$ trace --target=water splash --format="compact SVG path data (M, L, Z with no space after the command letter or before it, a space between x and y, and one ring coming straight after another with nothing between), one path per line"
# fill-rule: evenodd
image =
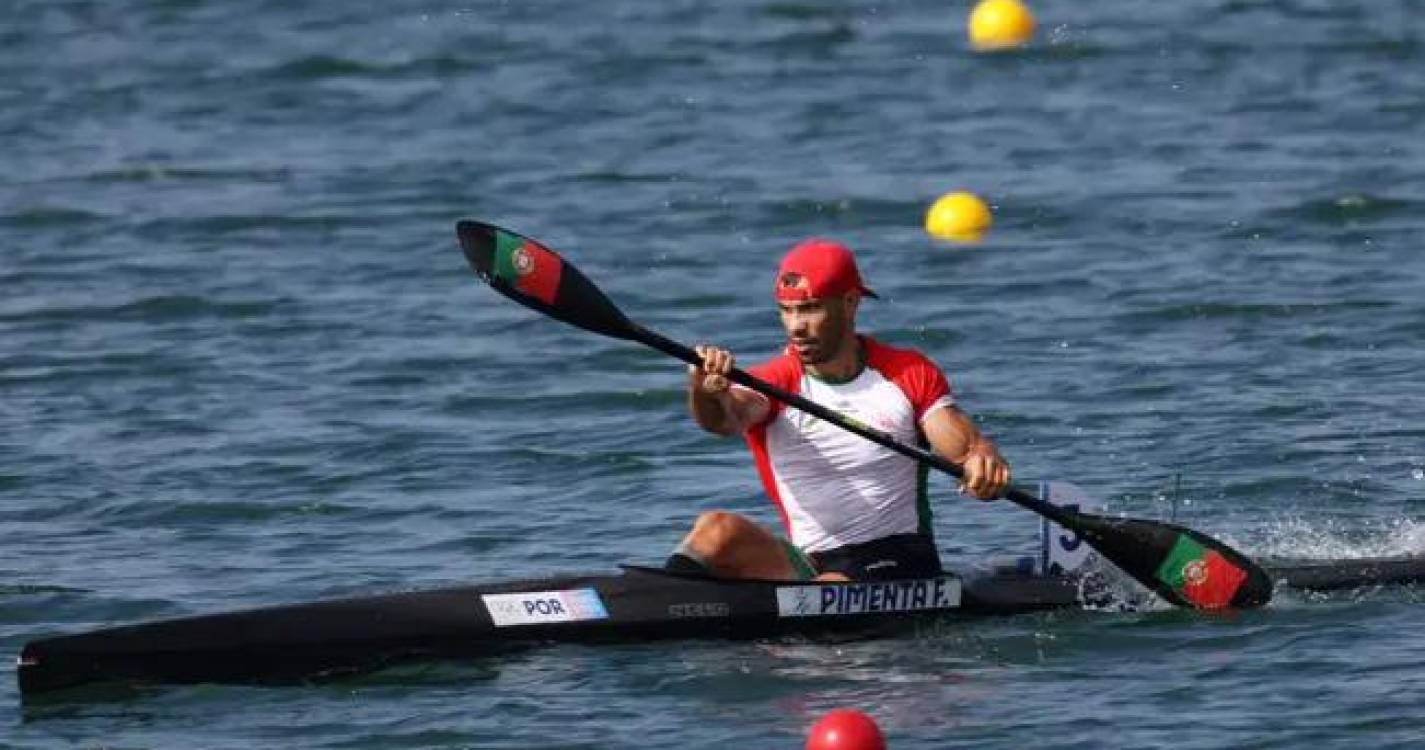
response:
M1275 522L1268 526L1265 541L1249 552L1254 556L1302 559L1350 559L1425 554L1425 522L1403 518L1383 521L1370 527L1362 528L1358 520L1351 521L1349 526L1333 520L1317 520L1291 519Z
M1078 594L1086 610L1105 612L1137 612L1173 609L1173 607L1116 566L1104 560L1096 553L1091 555L1085 564L1078 580Z

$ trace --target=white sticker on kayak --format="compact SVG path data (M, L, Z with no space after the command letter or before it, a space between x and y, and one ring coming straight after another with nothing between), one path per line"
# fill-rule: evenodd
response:
M1066 575L1076 572L1087 564L1093 552L1091 547L1075 532L1064 528L1046 518L1041 520L1041 549L1040 570L1052 575ZM1092 512L1100 509L1084 490L1068 482L1052 481L1041 483L1039 494L1040 500L1077 512Z
M919 611L957 608L961 601L961 582L957 577L879 582L787 586L777 587L778 615L785 617L801 617Z
M496 627L607 619L608 613L597 591L591 588L571 590L485 594L481 597Z

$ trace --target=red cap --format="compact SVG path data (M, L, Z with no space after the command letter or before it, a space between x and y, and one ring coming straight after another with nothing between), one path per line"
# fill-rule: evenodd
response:
M812 238L799 243L791 249L781 262L775 282L775 298L784 301L800 301L808 299L832 297L852 290L875 299L879 296L864 285L852 252L842 244L822 238Z

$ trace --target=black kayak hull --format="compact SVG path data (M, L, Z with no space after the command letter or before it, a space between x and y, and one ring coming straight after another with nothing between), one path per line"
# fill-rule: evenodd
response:
M1078 579L1027 574L1008 569L902 582L837 584L723 580L675 574L658 569L626 567L621 574L559 577L350 598L158 621L35 640L24 647L16 671L22 695L29 696L96 682L183 683L285 683L365 671L415 659L483 657L552 642L585 643L634 642L681 638L742 639L870 635L912 629L930 619L1006 615L1092 605L1093 596ZM1290 587L1325 589L1425 580L1425 557L1319 563L1274 562L1273 576Z
M984 575L966 580L953 576L896 583L830 585L712 579L628 566L621 574L550 578L341 599L150 622L32 641L23 649L17 670L21 692L29 695L100 681L183 683L208 682L290 682L368 670L413 659L485 657L550 642L590 643L633 642L682 638L743 639L876 633L913 626L930 618L1018 613L1076 605L1079 585L1065 578ZM777 591L806 593L815 610L825 597L848 599L861 590L863 602L831 602L827 613L790 614ZM570 596L595 597L602 611L568 613ZM887 602L870 602L874 592L893 598ZM906 601L894 601L897 587ZM544 605L546 612L524 609Z

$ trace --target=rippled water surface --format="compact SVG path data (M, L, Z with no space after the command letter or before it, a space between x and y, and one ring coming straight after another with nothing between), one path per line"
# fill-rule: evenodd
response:
M0 26L0 647L7 660L30 638L140 619L661 559L699 510L728 506L773 521L742 446L702 435L683 414L681 366L657 353L557 325L496 297L468 274L453 239L453 221L471 216L521 229L563 252L637 320L683 342L719 341L753 361L779 347L769 271L790 241L822 233L856 246L869 280L887 299L864 306L861 326L892 342L922 348L946 367L964 405L1000 442L1020 477L1073 479L1121 512L1177 518L1256 553L1333 556L1425 552L1425 257L1425 17L1414 2L1037 3L1041 32L1029 50L985 57L965 49L965 4L936 2L240 3L213 0L17 1ZM896 748L1416 746L1425 685L1424 601L1407 589L1321 598L1288 595L1266 610L1232 617L1074 612L977 622L909 638L845 644L697 643L550 649L502 661L412 667L312 688L156 688L105 701L23 705L12 679L0 680L0 747L794 747L823 710L853 704L878 716ZM947 479L933 482L944 556L962 562L1027 550L1038 525L1018 509L962 502ZM926 205L951 189L973 189L996 206L995 230L975 248L934 243L919 228Z

